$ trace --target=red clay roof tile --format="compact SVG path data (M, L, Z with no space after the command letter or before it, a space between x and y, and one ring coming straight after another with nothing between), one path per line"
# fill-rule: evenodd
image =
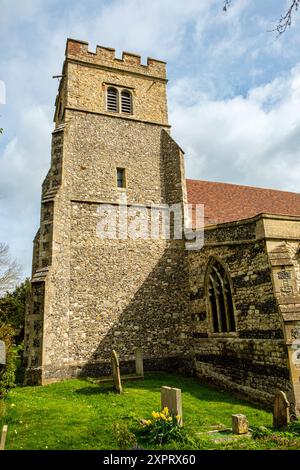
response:
M188 203L193 204L204 204L204 211L205 225L215 224L249 218L261 213L268 213L280 215L285 215L300 216L300 194L290 192L239 185L198 180L186 179Z

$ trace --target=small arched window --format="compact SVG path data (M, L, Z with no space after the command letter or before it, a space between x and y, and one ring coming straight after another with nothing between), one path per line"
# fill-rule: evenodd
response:
M107 110L110 111L114 112L118 112L118 93L117 89L110 87L107 91Z
M121 96L121 112L124 113L128 114L132 114L132 96L130 92L128 91L122 91Z
M213 329L215 333L232 332L236 331L232 294L228 275L223 266L219 261L212 259L207 270L207 278L206 282L209 312L213 323Z

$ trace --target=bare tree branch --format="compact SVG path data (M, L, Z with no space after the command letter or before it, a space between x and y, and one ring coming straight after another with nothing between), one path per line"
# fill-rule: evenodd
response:
M300 0L290 0L291 2L289 7L288 8L281 16L276 27L273 29L269 31L273 32L277 32L279 36L283 34L287 29L291 27L293 15L299 9L300 5ZM223 0L223 11L227 11L231 4L232 0Z
M278 35L279 36L283 34L287 29L291 27L293 13L299 9L300 4L300 0L292 0L290 5L288 9L282 15L280 18L278 23L275 29L271 30L273 31L277 31Z
M229 7L231 3L231 0L224 0L224 2L223 11L224 11L226 12Z
M20 268L16 262L11 260L9 253L9 248L7 244L0 242L0 297L6 292L14 288L16 283L20 276Z

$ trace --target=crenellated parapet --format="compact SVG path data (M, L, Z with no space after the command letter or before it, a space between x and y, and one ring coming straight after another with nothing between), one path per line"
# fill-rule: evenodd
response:
M87 42L68 38L66 48L66 58L97 65L130 72L149 76L166 80L166 64L165 62L148 57L146 66L141 63L141 56L130 52L123 52L122 59L115 58L115 49L96 45L96 52L89 51Z

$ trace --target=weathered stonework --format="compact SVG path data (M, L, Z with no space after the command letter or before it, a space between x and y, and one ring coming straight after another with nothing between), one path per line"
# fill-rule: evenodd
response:
M117 204L122 196L126 196L126 205L141 205L182 203L186 200L183 155L181 150L168 134L165 65L160 61L149 60L148 66L139 65L137 60L125 53L123 62L113 58L111 51L104 57L107 50L97 49L97 55L90 55L81 43L69 41L60 90L56 103L56 128L53 135L51 168L43 185L41 220L39 240L35 245L33 285L45 286L39 302L44 304L40 315L42 337L38 348L34 346L33 304L28 308L26 338L28 363L27 382L36 381L43 383L85 373L107 373L111 350L115 348L124 364L134 360L134 348L142 347L146 365L167 363L187 354L186 338L188 327L184 325L188 304L188 281L187 258L182 241L154 240L103 240L97 235L98 211L102 204ZM133 116L114 114L105 111L105 92L108 82L133 90ZM126 190L118 189L116 183L116 167L126 168Z
M250 219L205 227L205 245L201 250L187 251L183 240L147 239L100 239L96 231L100 220L99 210L106 204L118 204L122 198L123 207L146 208L145 217L149 224L151 204L161 206L187 202L183 152L170 136L167 114L165 63L150 59L147 65L141 65L139 56L124 52L122 60L116 59L112 49L97 47L96 53L89 52L85 42L68 40L62 78L56 103L55 124L52 141L51 166L43 184L40 227L34 241L32 284L32 295L27 307L25 341L27 364L26 383L45 383L79 375L101 375L110 373L110 356L112 348L118 351L122 372L134 372L134 350L141 347L144 357L144 368L179 371L192 374L272 407L276 390L280 389L286 393L293 413L300 413L300 365L294 363L294 342L300 339L300 218L262 214ZM233 303L235 330L228 333L215 333L208 298L208 268L212 259L217 260L227 274ZM105 99L108 86L129 90L132 96L133 111L131 115L106 111ZM116 168L126 169L126 188L117 188Z
M265 229L266 235L271 238L267 243L268 252L272 269L272 277L275 296L282 321L283 332L288 354L288 364L292 384L293 394L287 394L293 413L300 414L300 365L296 355L298 346L300 342L300 301L299 278L299 241L300 221L296 219L292 221L275 220L268 220Z
M296 254L300 239L300 219L261 215L253 219L207 227L205 231L205 245L202 250L189 253L190 311L194 340L192 351L196 373L199 377L227 388L233 389L254 400L263 402L271 407L277 389L285 390L295 413L299 413L300 398L294 396L298 391L299 375L289 359L291 338L287 336L289 331L294 331L288 325L299 326L300 314L299 288L296 283L298 263ZM221 260L230 275L236 322L236 332L228 333L214 333L207 300L206 269L211 257Z

